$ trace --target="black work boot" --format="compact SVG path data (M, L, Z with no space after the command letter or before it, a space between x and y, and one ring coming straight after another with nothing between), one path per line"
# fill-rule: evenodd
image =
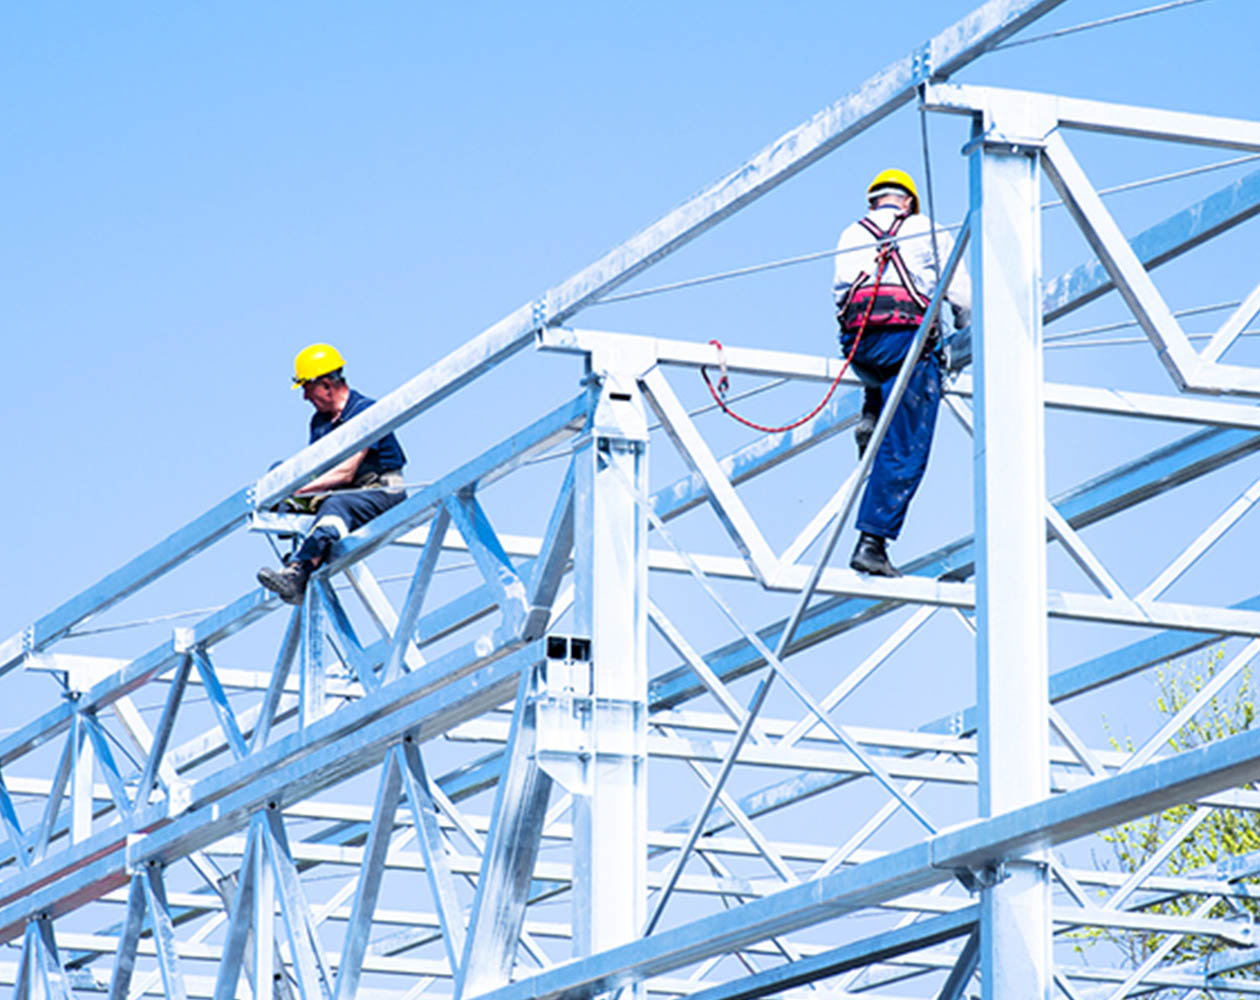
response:
M850 561L851 568L865 574L886 577L899 577L903 575L889 562L886 550L886 538L862 531Z
M312 568L309 562L302 560L295 560L278 570L266 566L257 572L257 579L265 588L275 593L286 603L293 605L301 605L308 578Z

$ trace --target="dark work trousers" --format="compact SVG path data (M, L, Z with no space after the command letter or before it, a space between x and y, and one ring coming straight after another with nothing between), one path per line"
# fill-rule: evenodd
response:
M899 535L910 502L925 473L941 395L940 363L930 346L916 362L905 392L877 453L859 510L856 525L860 531L892 540ZM916 329L870 327L863 334L851 366L866 387L878 390L882 399L889 398L902 362L913 342ZM847 357L854 340L852 334L842 333L840 338L843 354ZM870 402L876 393L867 391L866 398Z
M315 525L294 556L298 560L326 559L331 546L337 541L386 510L405 499L405 491L401 489L334 492L322 501L317 510Z

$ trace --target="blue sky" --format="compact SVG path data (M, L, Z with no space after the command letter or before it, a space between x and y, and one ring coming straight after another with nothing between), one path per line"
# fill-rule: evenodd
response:
M353 384L379 396L639 229L973 8L971 0L907 0L893 7L848 2L639 4L8 4L0 14L3 37L4 239L0 244L0 296L10 385L1 403L11 487L0 495L1 557L7 569L0 637L10 635L255 477L304 443L307 407L287 386L293 353L309 341L332 340L348 356ZM1255 0L1209 0L1149 18L991 55L957 79L1236 116L1255 114ZM649 273L639 286L826 248L856 212L868 177L883 165L904 165L922 177L918 115L908 108ZM817 352L833 349L826 262L738 282L589 311L583 325ZM569 361L526 359L485 397L454 406L448 418L404 429L411 479L430 479L467 457L469 449L575 392L577 373ZM1078 149L1099 185L1129 181L1235 154L1088 139ZM903 559L939 539L930 511L969 507L966 442L943 440L899 551ZM1245 294L1250 230L1225 249L1169 273L1175 308ZM935 117L929 123L940 219L954 222L965 205L962 121ZM267 550L256 540L172 595L172 606L221 603L246 590ZM1054 361L1056 375L1169 391L1147 350L1137 362L1118 350ZM1238 169L1119 199L1113 207L1127 229L1140 229L1241 174ZM1138 431L1049 456L1051 486L1063 486L1150 445ZM1073 1L1031 29L1038 33L1136 8L1136 3ZM1047 276L1086 258L1082 242L1047 216ZM1140 543L1117 541L1112 557L1146 573ZM760 413L767 419L795 415L795 398ZM744 439L727 427L714 434L732 443Z

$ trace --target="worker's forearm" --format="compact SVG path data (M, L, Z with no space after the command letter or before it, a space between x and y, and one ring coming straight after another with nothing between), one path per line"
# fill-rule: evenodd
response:
M359 465L366 454L366 449L352 456L299 489L295 491L295 495L315 493L341 488L352 485L356 476Z
M353 482L353 475L346 475L335 469L322 475L316 479L295 491L295 495L299 495L322 492L343 487L349 485Z

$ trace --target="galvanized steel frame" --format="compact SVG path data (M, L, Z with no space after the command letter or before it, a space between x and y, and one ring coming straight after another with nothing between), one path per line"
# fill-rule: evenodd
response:
M1250 899L1255 858L1213 872L1161 875L1160 862L1216 809L1260 807L1246 784L1260 761L1260 736L1249 732L1184 754L1159 753L1189 709L1131 754L1088 747L1053 705L1214 641L1246 641L1198 703L1225 685L1260 648L1260 596L1228 607L1166 602L1161 595L1257 503L1256 484L1231 501L1138 593L1126 593L1079 531L1260 450L1260 417L1246 404L1046 382L1040 373L1040 325L1118 288L1181 392L1260 395L1256 372L1220 360L1260 304L1258 288L1196 353L1147 276L1150 269L1260 212L1260 171L1129 241L1120 234L1061 134L1071 128L1260 150L1260 124L939 82L1062 1L993 0L595 264L518 310L354 419L0 646L0 673L22 667L62 676L71 697L0 741L1 939L22 942L10 977L17 996L236 996L243 973L253 995L336 999L357 996L559 997L630 991L717 998L761 996L844 975L835 995L887 995L895 982L935 975L942 997L961 997L978 972L985 997L1080 995L1095 982L1116 998L1160 985L1260 994L1260 980L1220 978L1254 960L1252 925L1211 915L1216 902ZM977 323L955 342L949 402L977 442L976 534L912 561L904 579L876 580L827 564L870 458L781 552L776 554L736 487L829 439L857 419L856 392L838 398L798 431L768 436L719 459L666 374L716 362L709 346L565 326L580 310L920 94L926 108L973 117L971 218L947 271L971 244ZM529 346L585 358L586 390L347 537L284 624L270 673L222 670L214 647L282 609L255 590L142 655L123 660L66 653L73 630L234 530L300 531L265 508L376 437L415 418ZM910 732L839 724L830 713L943 610L976 633L979 704ZM1044 408L1135 417L1203 428L1056 498L1045 497L1041 420ZM1127 879L1054 861L1048 850L1124 821L1190 802L1197 808L1146 866ZM493 484L562 446L569 461L537 536L501 536L480 499ZM760 826L781 809L874 780L884 799L844 844L802 844ZM918 609L829 691L816 695L785 660L908 605ZM1166 944L1138 969L1091 969L1051 958L1054 932L1083 926L1168 935ZM1036 186L1044 169L1101 260L1041 283ZM1053 618L1161 631L1054 675L1046 669L1045 628ZM648 597L653 573L687 576L737 633L733 643L701 653L677 614ZM647 774L652 761L685 763L707 791L696 812L664 829L648 827ZM729 370L820 383L836 377L837 359L728 346ZM939 830L917 795L936 786L978 788L981 812L964 827ZM737 554L698 553L679 540L669 522L707 504ZM378 913L386 873L423 870L433 912ZM793 613L753 628L722 595L731 584L793 597ZM653 493L647 484L650 409L690 473ZM895 919L885 931L830 948L799 932L869 910ZM481 583L433 608L433 574L449 551L467 552ZM367 565L378 552L419 552L396 609ZM1046 589L1046 542L1061 544L1097 592ZM489 751L434 777L424 747L443 736ZM1201 970L1166 960L1182 935L1231 946ZM313 902L304 872L342 862L358 870L330 899ZM124 904L122 920L98 934L65 925L104 898ZM370 807L331 804L322 793L377 771ZM213 728L174 746L193 688L207 701ZM920 833L896 850L872 846L872 838L901 813L915 818ZM663 924L674 894L735 905ZM649 677L648 623L682 663ZM801 703L799 718L763 715L773 679ZM732 789L731 773L751 766L789 775L754 791ZM1151 899L1203 898L1189 917L1147 911ZM172 890L171 867L188 861L209 891ZM49 780L18 774L44 747L59 748ZM572 898L569 922L534 916L539 900ZM150 730L132 698L161 690L161 712ZM460 803L494 786L487 816L466 813ZM731 686L758 670L763 678L747 702ZM438 955L399 960L388 955L437 942ZM344 575L363 607L349 607L332 583ZM562 961L543 941L572 941L575 957ZM292 835L303 818L324 824L316 837ZM571 851L569 865L542 859L554 844ZM194 962L217 962L215 977L190 975ZM15 795L42 801L34 821ZM327 921L346 925L330 947ZM381 638L358 634L365 615ZM710 695L714 711L686 706ZM764 874L738 874L751 858Z

